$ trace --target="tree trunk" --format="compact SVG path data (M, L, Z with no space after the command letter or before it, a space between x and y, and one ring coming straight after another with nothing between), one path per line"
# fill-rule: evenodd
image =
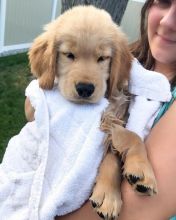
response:
M110 13L114 21L118 24L120 24L124 13L128 2L128 0L62 0L62 13L66 10L74 6L79 5L95 5L96 7L104 9Z

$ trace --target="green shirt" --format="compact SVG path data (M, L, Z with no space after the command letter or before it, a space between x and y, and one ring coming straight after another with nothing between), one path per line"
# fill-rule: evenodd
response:
M172 97L170 101L163 104L162 107L161 107L159 112L154 122L153 127L155 125L164 114L169 108L172 104L176 98L176 88L175 86L172 92Z

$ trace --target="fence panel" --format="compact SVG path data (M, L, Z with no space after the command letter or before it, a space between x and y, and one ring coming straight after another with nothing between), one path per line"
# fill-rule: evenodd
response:
M5 55L11 53L15 53L19 51L28 49L30 46L33 39L40 33L41 33L44 25L52 20L56 17L61 13L61 0L15 0L0 0L0 56ZM129 37L130 42L138 38L139 31L140 11L143 4L144 0L129 0L129 2L121 24L123 30Z

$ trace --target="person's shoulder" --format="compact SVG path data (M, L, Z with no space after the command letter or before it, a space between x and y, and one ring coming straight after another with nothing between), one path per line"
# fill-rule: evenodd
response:
M171 112L173 111L173 114L175 109L176 109L176 95L175 98L172 103L169 109L167 110ZM175 111L175 113L176 113L176 112Z
M176 87L174 87L174 89L172 91L172 98L170 102L169 104L168 102L168 112L171 114L173 114L173 118L176 114Z
M166 112L163 117L164 118L165 118L166 123L170 123L173 128L176 129L176 99L174 100L173 100L172 104L171 104Z

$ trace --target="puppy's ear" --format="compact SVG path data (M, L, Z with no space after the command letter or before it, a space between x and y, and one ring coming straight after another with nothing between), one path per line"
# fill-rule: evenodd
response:
M127 82L128 82L131 65L132 60L132 56L129 50L128 43L125 35L118 30L115 39L114 37L114 41L113 50L114 48L113 56L111 61L110 74L109 83L108 88L109 86L109 91L108 96L109 98L117 94L117 90L120 90L127 86Z
M31 67L31 71L38 79L39 77L39 84L41 88L46 89L52 89L54 82L56 71L57 54L55 46L54 36L53 36L46 31L46 32L42 34L34 40L33 44L30 50L29 51L29 59Z

